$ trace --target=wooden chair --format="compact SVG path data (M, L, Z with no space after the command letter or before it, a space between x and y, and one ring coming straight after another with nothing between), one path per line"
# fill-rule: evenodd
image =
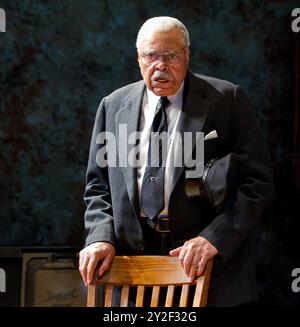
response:
M152 293L150 307L157 307L159 304L159 299L162 288L166 288L166 295L163 301L165 307L172 307L173 305L175 287L180 286L181 292L179 302L179 307L186 307L188 304L190 285L194 285L194 293L192 294L192 306L197 307L206 306L209 284L213 261L211 259L207 264L204 274L193 282L189 282L181 266L177 257L165 256L115 256L115 257L109 269L100 279L96 271L94 282L88 286L87 306L91 307L95 306L96 300L96 285L103 285L105 290L104 303L104 307L111 307L113 303L113 292L114 286L121 286L121 292L120 307L127 307L129 300L129 292L131 287L136 287L136 296L135 307L142 307L144 304L144 296L146 288L152 288Z

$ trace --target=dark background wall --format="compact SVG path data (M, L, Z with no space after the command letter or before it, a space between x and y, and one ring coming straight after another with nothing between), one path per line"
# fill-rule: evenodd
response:
M229 80L244 88L252 102L268 143L273 163L276 185L274 201L265 213L256 229L258 254L257 261L261 303L267 305L299 305L299 297L291 291L291 270L300 265L298 233L300 229L299 214L296 205L300 198L291 181L291 161L293 141L293 88L294 34L291 30L291 10L299 5L296 1L237 1L200 0L172 1L62 0L58 1L0 0L0 8L5 9L7 18L7 33L0 33L0 246L63 245L81 246L83 241L83 219L84 209L83 196L89 144L95 113L101 98L119 87L141 78L136 60L135 40L138 29L147 18L160 15L175 16L184 22L190 31L191 41L191 70Z

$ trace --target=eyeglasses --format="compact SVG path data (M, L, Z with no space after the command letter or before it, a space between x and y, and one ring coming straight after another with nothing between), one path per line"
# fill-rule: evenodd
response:
M151 64L155 62L161 57L163 58L163 61L170 65L178 65L181 59L181 54L185 48L185 46L180 52L170 51L166 52L163 54L159 54L155 52L151 51L145 52L142 56L143 60L145 64Z

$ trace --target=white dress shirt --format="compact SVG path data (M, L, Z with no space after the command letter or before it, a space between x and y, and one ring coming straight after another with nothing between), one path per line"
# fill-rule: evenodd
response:
M168 215L168 206L171 188L173 170L171 162L171 153L173 146L173 141L174 131L176 131L180 115L182 110L184 81L175 95L168 96L170 103L165 110L167 118L168 134L169 136L168 141L168 151L166 161L166 166L164 176L164 194L165 206L160 214ZM139 153L140 153L139 160L139 164L137 170L137 179L139 198L141 198L141 190L143 178L148 158L149 139L153 120L157 104L160 98L148 89L147 90L146 95L147 99L141 110L140 126L141 136L140 134ZM141 209L140 215L145 216Z

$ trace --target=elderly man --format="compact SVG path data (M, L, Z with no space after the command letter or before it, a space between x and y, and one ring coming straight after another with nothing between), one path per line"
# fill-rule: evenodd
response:
M143 80L117 90L102 100L96 116L87 171L87 182L85 194L86 209L85 222L87 233L86 246L80 253L80 271L86 285L90 283L96 266L100 260L99 276L107 270L115 254L167 254L177 256L185 272L191 280L202 273L209 259L215 257L208 302L212 306L231 306L256 300L255 264L251 231L265 208L272 193L272 178L267 150L255 116L245 95L240 87L229 82L193 73L188 70L190 55L188 30L179 20L169 17L155 17L145 22L138 34L136 43L139 65ZM188 199L185 193L186 166L174 167L160 164L153 171L149 170L151 133L168 132L167 159L172 147L176 146L175 132L203 132L205 136L210 135L204 142L204 161L232 152L237 155L239 168L238 181L235 192L228 200L223 210L218 213L198 199ZM119 138L121 127L125 125L129 133L140 131L139 143L128 144L128 152L136 145L139 150L138 167L121 165L100 167L96 157L106 144L99 141L98 136L105 131ZM121 161L121 145L117 143L116 150L117 162Z

